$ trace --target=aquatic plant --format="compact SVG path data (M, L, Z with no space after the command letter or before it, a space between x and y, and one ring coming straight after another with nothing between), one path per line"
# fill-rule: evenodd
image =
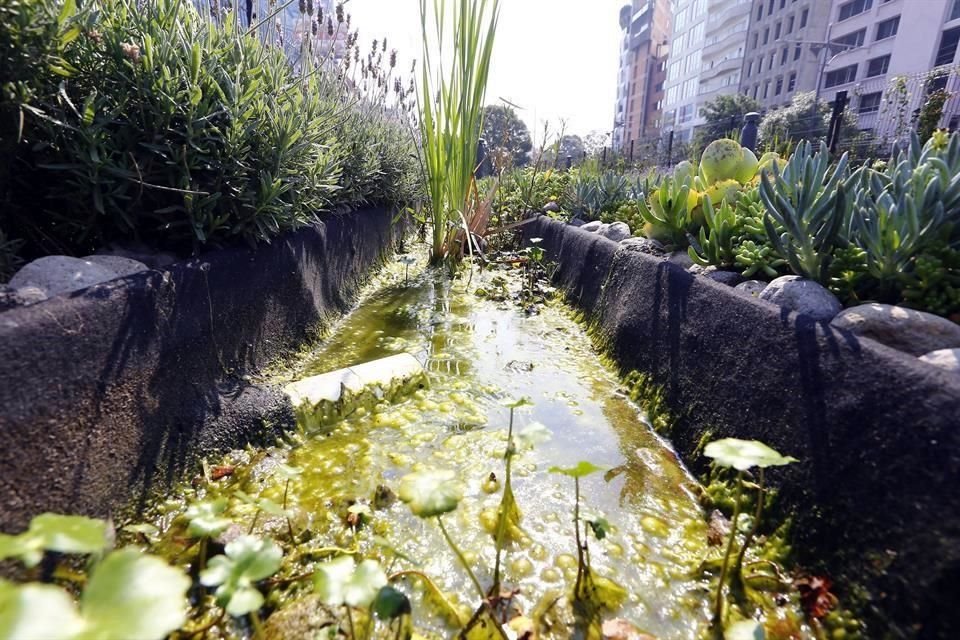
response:
M376 603L379 617L391 619L410 606L405 596L387 587L387 577L380 565L374 560L366 559L357 564L351 556L343 555L318 566L314 576L314 589L324 603L334 607L345 606L352 640L359 638L351 610L355 608L368 609ZM368 625L364 637L370 637L370 625L373 617L367 615ZM385 589L389 589L382 598L381 594Z
M432 259L435 263L453 256L451 245L451 226L470 233L470 220L482 203L475 176L478 143L481 131L486 87L499 13L499 0L434 0L430 13L427 0L419 0L423 48L422 78L418 98L423 162L433 228Z
M723 626L724 600L723 596L740 514L741 496L745 485L744 472L755 467L759 469L757 488L757 505L751 526L741 546L734 565L734 579L741 582L743 561L761 520L764 494L764 469L773 466L783 466L797 461L794 457L784 456L768 446L758 441L726 438L708 443L704 449L704 455L713 459L717 465L734 469L737 473L735 482L734 509L729 536L725 550L714 603L713 621L715 625Z
M495 535L496 558L495 562L493 586L490 590L492 594L500 594L500 578L502 554L508 529L519 525L521 514L512 489L512 460L516 453L516 448L513 437L514 421L514 414L516 410L533 404L528 398L522 397L516 400L508 399L504 403L509 409L509 421L507 437L507 444L504 454L505 475L503 486L503 491L497 513L497 523Z
M82 517L43 514L34 518L27 532L16 536L0 535L0 557L18 557L28 565L36 564L46 551L91 556L92 569L79 597L79 605L67 591L55 585L37 583L15 584L0 580L0 637L18 640L41 638L52 640L126 640L133 638L160 640L183 625L187 614L186 594L191 582L183 572L170 566L162 559L145 554L132 547L109 552L101 560L97 555L110 545L107 522Z
M262 635L258 611L264 603L264 597L254 583L272 575L279 569L283 555L282 550L272 540L246 535L233 540L225 545L224 554L215 556L210 559L208 567L200 574L200 583L208 587L217 587L215 594L217 604L225 609L232 616L250 615L258 636Z

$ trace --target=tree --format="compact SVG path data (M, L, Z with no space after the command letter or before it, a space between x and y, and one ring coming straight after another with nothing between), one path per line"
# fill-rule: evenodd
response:
M609 145L610 133L603 131L596 130L591 132L583 138L583 146L588 155L597 155L602 153L603 149Z
M511 166L522 166L528 163L532 144L531 136L527 125L519 118L514 109L508 106L490 105L485 108L482 134L487 146L488 152L492 158L495 166L498 171Z
M733 130L738 130L742 127L745 114L752 112L758 112L762 109L760 103L755 99L742 94L734 94L730 95L721 95L706 103L701 110L706 123L701 129L707 143L725 136Z
M561 167L565 166L567 156L571 157L576 164L582 157L585 151L585 147L583 139L577 135L563 135L557 142L545 149L543 156L543 163L548 166L557 166Z
M814 109L815 92L801 92L794 95L790 104L780 109L771 111L764 116L759 127L759 137L764 146L768 146L788 143L794 143L804 140L825 140L827 136L832 112L831 104L819 99ZM855 115L848 108L844 113L840 136L840 140L850 140L858 134Z

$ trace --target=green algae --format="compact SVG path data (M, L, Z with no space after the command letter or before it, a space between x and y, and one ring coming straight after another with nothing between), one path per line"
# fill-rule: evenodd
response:
M262 586L273 614L266 619L267 629L279 627L273 616L294 618L310 599L309 576L318 562L344 552L378 560L395 576L392 584L412 597L416 630L422 637L450 637L474 612L477 596L433 523L417 519L392 495L406 472L452 468L465 485L465 500L444 521L482 582L491 583L499 493L489 487L502 476L508 411L500 402L506 397L530 396L535 406L517 414L518 426L540 421L553 431L553 440L515 456L512 487L524 519L505 555L504 582L516 590L515 607L540 623L541 638L570 638L567 598L578 570L569 515L574 500L567 482L546 472L551 465L570 466L583 459L611 468L605 477L584 478L582 488L584 518L609 520L609 535L591 542L592 569L598 578L621 585L627 596L615 614L657 638L696 638L708 633L712 574L709 567L721 554L708 540L708 528L699 499L702 489L652 429L668 425L663 401L649 402L651 384L637 377L629 378L627 394L616 372L601 362L582 328L560 308L544 304L532 316L507 302L476 297L463 283L429 271L403 278L388 270L358 308L309 354L275 376L285 381L403 352L414 354L430 373L430 384L398 401L359 405L342 421L292 434L290 446L233 452L217 464L232 471L218 480L204 478L158 507L155 522L164 533L152 546L187 567L195 558L198 547L186 537L185 504L202 497L226 496L234 530L273 537L286 551L279 575ZM775 606L766 614L771 621L798 620L786 637L813 638L794 602L787 607ZM475 274L471 290L516 285L506 271ZM249 632L240 621L224 621L209 632L208 637L245 637ZM281 505L288 518L264 513L255 500ZM308 624L329 624L328 612ZM283 471L291 466L301 471L294 478ZM641 412L633 399L650 409Z

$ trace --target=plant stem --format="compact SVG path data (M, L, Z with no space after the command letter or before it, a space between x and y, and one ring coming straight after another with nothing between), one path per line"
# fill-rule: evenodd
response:
M500 580L501 557L503 548L503 542L506 530L507 520L507 515L505 511L505 502L507 494L511 486L511 470L512 448L513 446L512 437L514 418L514 408L510 407L510 414L508 432L507 449L505 455L505 476L504 491L501 500L500 511L498 515L496 542L496 555L494 577L494 581L492 589L495 595L499 590Z
M460 550L449 535L443 523L441 516L438 515L436 518L442 533L448 544L454 552L467 572L471 580L478 592L481 599L485 598L485 593L474 573Z
M250 616L252 624L254 631L254 637L258 640L263 640L264 636L262 622L257 611L251 611Z
M759 468L757 504L752 525L746 536L737 558L734 568L738 579L742 574L742 567L747 549L756 533L762 515L764 492L764 480L763 469Z
M575 477L575 498L574 519L575 537L578 554L578 568L574 591L574 597L578 599L582 581L585 571L583 546L581 540L579 526L579 477Z
M290 538L291 544L296 544L293 530L291 522L289 517L285 512L285 518ZM290 481L289 477L286 481L285 486L282 503L282 509L286 512L287 498Z
M252 534L258 520L261 510L258 508L253 518L248 531L248 534Z
M713 623L722 623L723 601L723 590L728 568L729 561L737 529L737 522L740 511L740 502L743 472L739 470L736 481L735 505L728 542L725 552L718 584L716 596Z
M350 640L357 640L353 618L351 608L349 605L345 605L349 625L350 633Z

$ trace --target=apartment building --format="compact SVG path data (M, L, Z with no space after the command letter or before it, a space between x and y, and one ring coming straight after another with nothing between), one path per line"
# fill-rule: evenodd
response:
M749 25L752 0L713 0L708 5L708 14L705 31L705 39L701 57L701 67L698 94L698 101L702 104L711 100L719 95L735 93L738 89L741 78Z
M674 132L675 140L687 141L691 138L694 127L703 123L699 111L699 95L700 75L708 15L707 8L708 0L673 0L672 33L670 40L670 54L668 59L663 110L663 130Z
M619 14L622 33L616 107L613 134L613 146L617 149L628 149L632 142L658 135L661 125L662 107L671 22L670 17L670 0L632 0L631 4L623 6Z
M815 90L818 82L821 60L821 55L834 2L830 0L752 0L747 49L743 62L739 91L759 101L765 111L789 103L795 93Z
M954 68L960 36L960 0L835 0L831 8L827 40L847 46L825 61L820 88L821 97L832 102L839 92L847 92L850 107L858 116L859 127L880 136L891 136L893 128L899 126L890 111L901 109L911 121L930 91L946 88L956 96L959 82ZM956 99L951 99L946 106L941 126L956 126L958 107ZM894 79L900 77L914 78L912 82L897 89ZM928 80L917 76L932 70L940 71Z

